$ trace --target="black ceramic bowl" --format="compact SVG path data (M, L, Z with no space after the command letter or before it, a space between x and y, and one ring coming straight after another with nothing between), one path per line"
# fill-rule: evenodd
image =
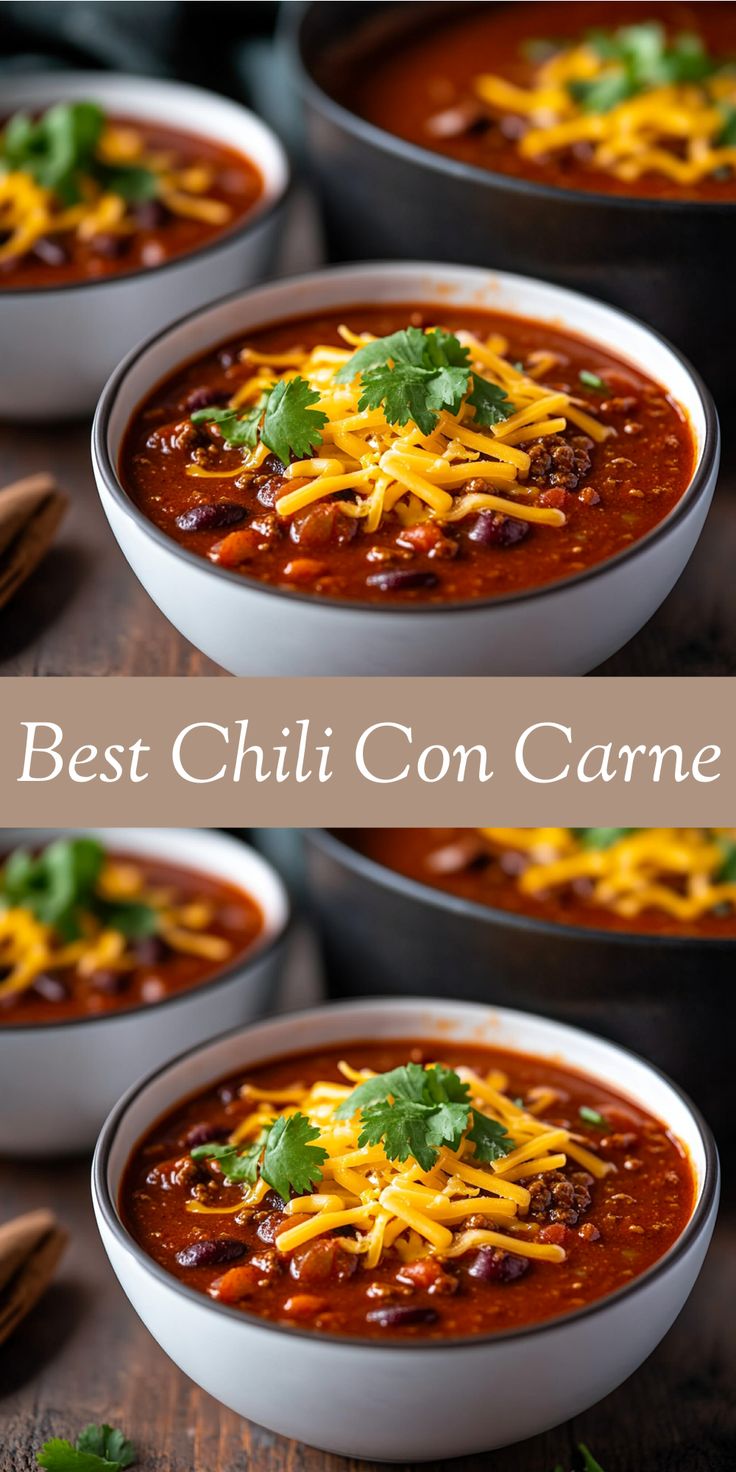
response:
M732 1040L736 1009L734 977L736 942L607 932L541 921L477 904L411 880L357 853L333 831L311 830L305 835L308 896L321 936L329 994L340 998L376 995L445 996L531 1011L601 1034L640 1053L671 1075L693 1096L721 1138L736 1136L736 1129L726 1081L732 1067Z
M725 290L736 255L736 205L615 197L562 189L489 172L411 144L358 117L331 92L333 74L349 76L349 56L380 34L382 43L400 47L416 29L438 23L465 0L335 4L317 0L283 7L284 23L297 84L304 104L308 160L322 202L330 253L334 260L409 257L479 265L539 276L609 301L647 320L687 352L722 400L733 396L731 343L736 323L736 294Z

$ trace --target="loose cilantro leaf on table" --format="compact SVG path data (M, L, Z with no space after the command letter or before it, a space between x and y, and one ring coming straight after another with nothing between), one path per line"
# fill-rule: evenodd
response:
M471 1109L469 1088L453 1070L437 1065L424 1068L414 1062L367 1080L356 1088L339 1106L336 1112L339 1118L350 1118L361 1112L360 1146L382 1144L389 1159L404 1161L411 1155L426 1171L434 1165L443 1146L456 1150L466 1129L476 1149L476 1158L480 1161L492 1160L508 1153L514 1147L504 1127Z
M158 189L154 172L140 166L108 166L95 155L105 126L105 114L97 104L81 100L55 104L35 120L26 113L18 113L10 119L0 139L0 162L10 169L28 173L41 187L51 190L64 205L76 204L83 196L83 182L86 177L96 180L104 190L119 194L129 203L138 203L153 197Z
M37 1454L37 1463L49 1472L122 1472L137 1461L135 1446L118 1430L104 1423L100 1426L89 1425L79 1434L75 1445L65 1439L53 1438L46 1442Z
M578 1449L583 1459L584 1472L604 1472L604 1470L588 1449L586 1444L578 1444Z
M155 910L142 903L108 902L97 894L96 888L105 860L104 848L93 838L79 837L55 840L35 856L22 848L11 854L0 874L0 904L27 908L39 922L53 928L63 940L72 941L81 936L84 913L94 914L106 928L117 929L130 940L154 934L157 924Z

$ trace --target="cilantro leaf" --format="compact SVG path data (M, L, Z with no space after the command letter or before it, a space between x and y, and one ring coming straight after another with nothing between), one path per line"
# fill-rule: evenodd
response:
M609 387L602 378L591 371L583 368L579 373L579 380L585 386L599 393L606 394L609 392Z
M425 1094L425 1069L417 1063L410 1063L370 1078L358 1086L351 1093L336 1109L336 1118L349 1119L375 1102L381 1102L391 1098L422 1102Z
M731 147L736 146L736 105L725 103L720 103L720 110L723 120L723 127L715 142L717 147Z
M10 856L0 876L0 897L10 904L25 907L42 923L53 927L64 940L74 940L80 935L80 912L94 904L94 889L104 864L104 849L95 839L79 837L59 839L49 845L36 857L25 850L18 850Z
M421 329L411 326L368 343L358 350L336 373L336 381L342 383L352 383L356 377L364 375L372 369L390 364L418 367L425 366L426 336Z
M98 1426L91 1424L84 1428L77 1439L77 1450L87 1452L91 1452L112 1462L116 1462L119 1467L124 1469L134 1464L136 1460L136 1452L133 1445L120 1430L105 1424Z
M509 1136L504 1126L480 1112L473 1111L472 1124L467 1137L475 1146L475 1159L479 1162L490 1162L504 1157L515 1147L515 1143Z
M622 27L616 31L595 30L588 34L588 43L606 65L600 75L590 80L578 80L567 83L570 93L587 112L605 112L644 90L661 86L702 81L718 68L698 35L681 34L669 42L664 27L655 21Z
M573 830L579 838L584 847L596 849L607 849L624 837L637 830L630 828L620 828L592 827L590 828L577 828Z
M581 1119L585 1122L599 1129L605 1130L609 1128L608 1120L598 1111L587 1105L580 1106L578 1113Z
M227 1144L206 1143L195 1147L191 1150L192 1159L215 1159L221 1163L226 1185L242 1183L255 1184L258 1177L260 1162L269 1133L269 1128L263 1128L251 1144L242 1149L235 1145Z
M153 907L141 902L109 902L96 900L94 904L95 911L106 927L122 934L126 940L144 939L155 934L158 929L158 916Z
M244 445L252 449L257 443L264 411L268 403L270 391L264 391L250 408L241 413L236 409L228 407L207 407L193 412L190 417L193 424L214 423L221 427L226 449L236 448Z
M53 1438L46 1442L36 1456L37 1463L49 1472L123 1472L137 1461L137 1454L132 1442L126 1439L121 1431L104 1424L100 1426L90 1425L83 1429L74 1445L67 1439Z
M469 1087L454 1070L447 1068L442 1064L436 1063L422 1071L424 1076L423 1097L426 1101L431 1100L438 1103L453 1102L458 1102L467 1106L470 1101L470 1091Z
M431 1106L407 1100L385 1101L372 1104L361 1112L362 1125L358 1141L359 1146L382 1144L388 1159L402 1162L412 1156L424 1170L430 1170L435 1164L440 1147L456 1138L458 1142L467 1121L468 1107L460 1104Z
M604 1470L592 1455L585 1444L579 1443L578 1449L583 1459L584 1468L584 1472L604 1472Z
M293 1191L297 1195L308 1193L322 1180L322 1166L327 1157L327 1150L311 1142L319 1138L320 1131L301 1112L288 1116L280 1116L269 1129L260 1174L278 1193L284 1200L288 1200Z
M76 203L81 197L80 180L85 173L94 173L94 154L104 126L104 113L96 104L84 101L57 103L36 120L21 112L10 120L3 134L0 155L8 167L28 173L42 187L53 190L64 205Z
M142 166L111 166L95 163L94 173L106 190L119 196L128 204L139 204L155 198L158 192L158 180L154 171Z
M322 444L322 432L328 416L321 410L314 408L321 398L318 392L299 376L289 380L280 380L269 392L261 434L262 440L286 466L293 457L297 459L307 458Z
M387 365L375 367L362 375L362 390L358 403L358 410L382 409L389 423L402 426L412 420L424 434L430 434L436 426L438 414L444 405L435 392L430 405L431 386L435 376L431 370L402 364Z
M515 411L515 406L510 401L505 391L497 385L476 374L471 375L472 388L467 401L475 409L475 424L479 426L490 426L506 419Z

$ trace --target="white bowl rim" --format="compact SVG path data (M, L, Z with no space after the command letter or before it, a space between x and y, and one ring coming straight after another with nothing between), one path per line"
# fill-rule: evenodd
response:
M112 374L101 393L92 424L92 457L117 508L154 543L186 564L241 590L240 596L254 592L320 608L342 609L366 620L383 615L400 615L403 619L452 614L485 614L494 609L562 595L629 562L669 535L690 513L707 492L720 458L720 426L714 400L702 377L686 356L662 334L634 314L583 293L538 278L482 267L460 266L447 262L368 260L331 265L306 274L284 278L231 293L183 315L132 349ZM527 589L486 598L402 605L394 599L379 603L322 596L275 584L223 568L178 543L150 521L128 495L119 477L108 443L109 422L118 396L130 371L149 350L190 322L226 305L233 306L265 289L318 286L326 277L348 278L355 272L407 273L458 271L521 287L541 287L566 303L591 302L642 330L673 354L690 378L703 411L704 432L701 456L689 483L670 512L641 538L609 557L571 576ZM219 339L203 352L212 351L224 341ZM203 354L202 350L188 362L196 362Z
M654 932L613 930L552 920L484 904L410 877L353 847L340 837L340 828L304 828L300 830L305 839L321 852L353 873L401 896L489 924L555 937L592 942L596 940L619 945L640 945L648 948L691 949L703 946L728 949L736 946L736 929L733 936L711 936L660 934Z
M214 236L212 240L156 265L117 272L107 276L32 287L7 284L0 287L0 304L5 297L13 300L51 296L103 287L111 287L136 279L153 277L182 267L193 260L216 254L259 228L282 209L293 193L294 179L288 154L280 138L259 115L235 99L215 93L209 89L172 78L138 75L132 73L64 69L56 71L8 74L5 81L31 86L42 81L47 82L51 100L54 95L54 84L90 82L90 92L112 81L134 84L138 87L150 83L157 93L196 93L203 101L208 98L220 106L227 105L243 114L250 125L267 138L279 157L283 173L283 182L270 201L260 208L257 198L238 225ZM248 155L268 184L267 172L261 160Z
M97 1141L92 1162L91 1185L93 1199L119 1247L162 1284L190 1301L246 1326L308 1340L375 1350L436 1351L450 1348L481 1349L566 1327L600 1312L652 1283L684 1255L703 1231L718 1200L720 1188L720 1161L714 1137L701 1112L681 1087L655 1065L632 1050L587 1031L534 1014L489 1005L487 1012L523 1025L525 1021L541 1022L570 1038L594 1038L641 1065L670 1087L691 1115L704 1149L704 1173L699 1198L684 1229L666 1253L630 1282L570 1313L563 1313L543 1321L483 1335L405 1341L373 1339L312 1330L272 1320L217 1302L179 1280L149 1256L122 1222L108 1182L108 1162L116 1137L130 1106L155 1081L201 1051L280 1022L317 1019L328 1010L346 1017L371 1006L390 1011L392 1007L438 1010L444 999L424 997L404 999L388 996L330 1003L328 1007L303 1009L258 1023L237 1027L191 1047L140 1079L125 1093L106 1119ZM290 1055L271 1054L272 1060ZM484 1004L472 1004L477 1012ZM446 1005L459 1005L445 998ZM211 1080L210 1087L218 1082L217 1076Z
M288 58L295 72L295 79L305 101L310 102L338 126L357 139L401 160L484 187L508 187L512 195L531 194L549 203L561 199L571 204L584 205L588 200L594 208L628 209L641 214L645 209L655 209L666 214L690 214L707 211L729 214L736 208L736 199L709 201L606 193L600 190L572 188L505 173L461 160L412 142L371 121L341 102L318 82L307 58L303 32L305 22L314 7L310 0L297 0L282 13L287 18L282 23Z
M60 1032L106 1022L112 1024L143 1015L158 1014L161 1010L184 1004L204 991L212 992L234 981L245 980L254 967L284 947L293 930L294 916L288 890L275 866L251 844L240 842L232 835L213 829L213 836L245 848L276 884L284 905L284 919L269 939L260 944L257 934L250 947L221 970L186 989L172 994L155 1003L142 1003L136 1006L55 1021L24 1023L3 1022L0 1026L0 1049L5 1038ZM171 832L184 836L202 831L197 829L175 828ZM62 831L83 834L99 831L91 827ZM165 828L137 830L143 832L166 832ZM264 907L256 900L262 913ZM204 866L201 872L208 873Z

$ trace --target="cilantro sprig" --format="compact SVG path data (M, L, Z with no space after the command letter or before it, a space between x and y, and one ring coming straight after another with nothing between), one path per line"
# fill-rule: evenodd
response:
M92 914L107 928L118 930L128 939L138 939L154 934L157 922L156 912L148 905L137 902L109 902L96 892L105 859L105 852L101 844L91 837L57 839L36 855L22 848L11 853L0 873L0 908L14 906L28 909L38 921L53 928L64 941L73 941L82 934L85 915Z
M577 1450L582 1460L583 1472L604 1472L604 1470L584 1443L578 1443ZM564 1472L563 1465L558 1463L554 1469L554 1472Z
M253 449L260 439L286 466L293 459L308 458L322 444L322 432L328 416L316 407L321 396L300 376L287 380L281 380L263 393L252 407L241 413L237 409L206 407L194 412L191 417L193 423L214 423L220 426L227 449L244 446Z
M669 41L664 27L655 20L622 27L615 31L595 30L588 33L587 42L605 64L600 75L590 80L579 80L568 82L568 89L575 100L588 112L605 112L645 90L656 87L703 81L717 70L717 64L709 54L702 40L697 35L682 33Z
M78 1436L74 1445L67 1439L53 1438L46 1442L36 1456L37 1463L48 1472L122 1472L136 1463L137 1453L133 1443L127 1439L121 1431L106 1424L99 1425L89 1424Z
M433 431L443 410L456 415L466 394L475 412L475 423L480 426L494 425L515 411L504 390L471 371L470 354L455 335L437 327L427 331L411 326L364 345L338 370L337 382L350 383L360 376L361 394L358 404L359 410L382 408L388 422L402 426L412 420L425 435Z
M105 114L98 105L89 101L58 102L36 119L24 112L17 113L9 120L0 138L0 167L27 173L42 187L51 190L63 205L77 204L82 198L85 179L93 178L104 190L120 195L129 203L139 203L152 198L157 190L156 176L151 170L137 165L125 166L107 164L96 155L105 125Z
M305 1116L298 1112L288 1116L281 1116L261 1131L258 1137L242 1150L233 1145L204 1144L194 1148L191 1153L193 1159L214 1159L220 1162L227 1184L247 1183L254 1184L260 1175L286 1201L292 1194L301 1195L309 1192L322 1180L322 1168L328 1152L315 1143L321 1132Z
M358 1146L382 1144L388 1159L403 1161L412 1156L425 1171L433 1167L443 1147L457 1149L466 1131L475 1148L475 1159L484 1163L500 1158L514 1149L514 1144L501 1124L472 1109L469 1088L453 1070L437 1064L425 1068L413 1062L367 1080L338 1105L337 1117L347 1119L360 1112L361 1127Z
M579 839L583 847L591 849L606 849L636 830L632 828L616 827L591 827L587 828L576 828L572 830Z

